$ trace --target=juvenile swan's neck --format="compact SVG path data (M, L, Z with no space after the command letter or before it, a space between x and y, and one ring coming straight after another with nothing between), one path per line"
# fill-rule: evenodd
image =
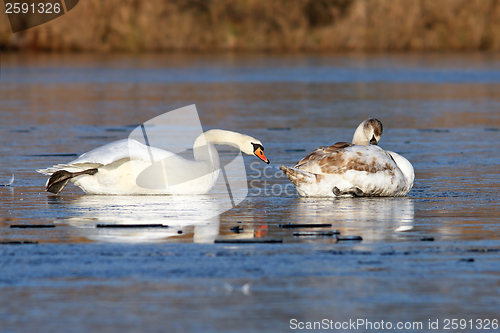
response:
M367 138L367 136L365 132L365 122L362 122L357 128L354 134L352 141L353 144L358 145L368 145L369 143L369 138Z
M352 143L356 145L365 145L372 144L377 145L382 135L383 129L382 123L379 120L370 118L362 122L357 128L354 134L353 138Z

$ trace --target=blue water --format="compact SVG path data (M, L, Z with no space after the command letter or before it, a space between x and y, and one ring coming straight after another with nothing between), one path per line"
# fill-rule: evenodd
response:
M13 186L0 186L0 288L4 301L0 307L1 332L44 331L139 331L272 332L289 330L291 318L304 322L328 319L338 322L360 319L427 323L438 319L443 332L445 319L498 319L500 232L499 150L500 132L500 57L494 54L306 55L41 55L2 54L0 85L0 185L15 177ZM190 198L179 206L162 197L89 196L70 184L58 197L44 192L46 178L34 170L70 161L85 152L115 140L126 138L136 126L168 111L196 103L203 129L226 128L257 137L264 145L270 166L250 156L244 157L248 183L248 197L236 207L216 217L206 213L218 208L216 199L225 193L225 187L217 186L210 195ZM280 164L291 165L318 146L351 140L355 127L368 116L382 120L385 130L379 146L406 156L416 169L414 189L405 198L358 198L337 200L301 198L277 168ZM362 242L337 242L334 237L295 237L292 230L278 227L284 223L329 223L343 235L362 235ZM98 223L157 223L171 225L161 229L99 229ZM215 240L279 239L280 244L214 244ZM17 229L10 226L52 224L51 229ZM190 221L176 221L170 217L179 209L190 216ZM239 234L230 229L238 225L243 229Z
M82 56L57 56L61 61L25 63L27 62L12 63L10 55L3 61L2 82L7 83L38 84L61 84L84 83L119 84L132 83L139 84L150 83L154 84L197 83L369 83L377 82L386 83L453 83L496 84L500 83L500 70L497 57L491 55L473 54L461 57L450 55L384 55L366 56L354 54L350 56L335 55L295 56L235 56L219 55L199 57L195 56L148 56L107 56L90 58Z

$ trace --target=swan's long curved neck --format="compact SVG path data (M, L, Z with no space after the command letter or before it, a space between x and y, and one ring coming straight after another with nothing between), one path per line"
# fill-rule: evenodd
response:
M214 147L214 145L226 145L234 147L240 150L244 143L244 141L250 137L239 133L228 131L215 129L204 132L196 139L193 147L195 160L200 161L205 161L211 164L214 168L218 168L219 164L219 157L217 151Z
M205 145L208 143L215 145L229 145L241 150L242 141L242 137L246 136L239 133L230 131L214 129L215 130L210 130L205 132L199 136L196 140L194 144L194 149Z
M370 138L367 138L367 136L365 132L365 122L362 122L357 128L354 134L352 141L353 144L358 145L368 145L369 143Z
M383 131L383 127L382 123L378 120L373 118L371 118L362 122L357 128L354 134L352 143L356 145L365 145L372 144L377 145L382 135Z

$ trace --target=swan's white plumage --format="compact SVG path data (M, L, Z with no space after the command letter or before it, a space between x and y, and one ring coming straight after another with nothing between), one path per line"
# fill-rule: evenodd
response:
M50 175L54 172L60 170L66 170L72 172L82 171L91 168L95 168L114 163L123 159L135 160L139 161L150 162L151 160L149 151L147 146L133 139L124 139L115 141L94 149L79 156L77 159L65 164L59 164L45 169L37 170L37 171L46 175ZM158 159L164 158L176 155L172 153L155 147L149 147Z
M292 168L282 166L283 171L296 187L300 195L315 197L363 196L405 196L413 186L414 176L414 171L410 162L403 157L393 152L385 151L376 145L368 144L370 142L378 143L382 133L382 124L377 120L370 119L363 122L356 131L352 142L362 142L366 145L353 144L342 142L337 143L329 147L320 147L300 161Z
M135 195L140 194L207 194L215 184L219 175L219 161L217 151L212 144L228 144L236 147L248 154L254 154L254 144L263 149L259 140L239 133L219 130L207 131L197 139L194 145L195 160L188 160L171 152L145 145L135 140L126 139L113 142L85 153L75 160L66 164L59 164L49 168L36 171L48 175L52 175L56 172L62 170L72 173L76 173L91 169L97 169L96 174L84 174L72 177L68 180L89 194ZM153 165L153 162L161 163L162 173L169 182L165 186L147 187L138 185L138 180L142 172ZM160 182L165 183L162 176ZM264 161L268 162L263 154ZM149 181L155 182L156 178Z

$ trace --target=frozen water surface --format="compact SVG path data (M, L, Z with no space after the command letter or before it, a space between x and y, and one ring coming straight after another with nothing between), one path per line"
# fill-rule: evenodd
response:
M0 289L2 296L0 319L1 332L90 332L188 332L285 332L317 321L316 331L357 320L361 331L371 330L369 325L406 323L408 331L428 331L430 322L443 332L448 319L462 319L466 332L494 326L494 320L500 320L500 185L500 57L496 55L272 55L151 55L147 56L25 55L2 55L0 86L0 184L8 184L15 174L13 186L0 186ZM246 155L245 160L250 194L241 204L220 216L213 216L226 189L218 185L210 195L183 198L175 201L163 196L89 196L70 184L58 197L43 192L46 178L34 170L75 159L78 154L126 136L138 125L163 113L195 102L204 128L230 129L254 136L263 141L270 166ZM367 117L378 117L386 127L379 146L402 154L415 165L416 183L406 198L302 199L277 167L281 164L291 165L317 146L350 140L356 126ZM362 241L338 241L332 236L293 236L297 231L339 231L341 236L362 236ZM332 227L305 229L279 228L283 223L328 224ZM277 240L283 243L213 243L230 240ZM17 226L55 226L50 228L11 228ZM135 228L110 228L117 224L129 224ZM140 224L167 226L140 228ZM228 153L225 147L220 148L221 157Z

